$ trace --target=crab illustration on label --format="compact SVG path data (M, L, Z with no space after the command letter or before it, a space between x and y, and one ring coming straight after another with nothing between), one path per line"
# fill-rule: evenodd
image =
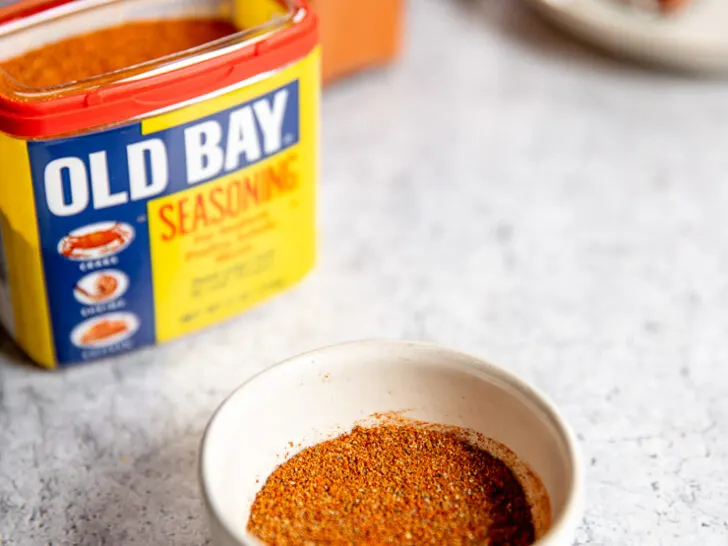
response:
M115 221L110 227L104 227L108 224L101 224L77 230L61 239L59 246L59 251L64 257L72 259L87 259L109 255L118 252L131 242L134 232L133 227Z

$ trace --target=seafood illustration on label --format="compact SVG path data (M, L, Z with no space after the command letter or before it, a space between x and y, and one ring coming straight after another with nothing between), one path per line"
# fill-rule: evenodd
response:
M77 347L84 348L105 347L122 342L128 339L135 334L139 327L139 320L133 313L111 313L101 316L92 318L78 325L71 333L71 340Z
M58 251L62 256L74 260L88 260L117 254L129 245L133 239L135 234L133 227L125 223L117 222L101 222L76 229L63 237L58 245Z
M74 288L74 294L78 302L84 305L93 305L110 302L115 300L122 296L126 291L129 285L129 280L126 274L117 270L103 270L88 274L79 281Z

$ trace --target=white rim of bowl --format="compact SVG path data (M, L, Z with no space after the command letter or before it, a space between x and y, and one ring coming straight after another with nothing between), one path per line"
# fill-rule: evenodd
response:
M256 383L263 376L295 364L300 360L328 351L349 347L378 345L405 346L442 351L454 356L463 357L472 361L471 366L495 377L525 397L538 408L558 433L564 443L572 468L571 477L571 485L562 513L551 525L549 529L533 546L549 546L558 535L575 530L581 521L583 505L584 472L581 451L574 432L555 404L541 391L514 373L471 354L446 347L435 343L414 341L379 339L366 339L328 345L293 356L277 363L255 374L246 380L224 399L212 414L203 434L200 447L198 465L198 476L201 490L208 514L225 533L229 540L242 546L260 546L262 542L253 543L247 537L239 535L221 514L216 500L210 494L206 478L205 465L207 440L220 414L229 406L229 402Z

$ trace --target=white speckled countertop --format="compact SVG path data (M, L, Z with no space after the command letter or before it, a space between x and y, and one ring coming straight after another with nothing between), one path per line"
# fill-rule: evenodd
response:
M327 90L324 107L324 156L320 201L321 248L318 268L300 286L234 321L166 346L57 374L30 368L5 337L0 352L0 543L4 545L202 545L208 541L196 485L196 453L201 433L212 410L234 386L255 372L289 355L334 342L374 336L432 340L480 355L525 375L550 395L566 412L583 442L588 464L587 510L577 543L603 546L692 544L723 546L728 542L728 379L721 378L728 357L728 82L701 81L657 73L600 56L549 28L513 0L412 0L406 53L397 68L360 77Z

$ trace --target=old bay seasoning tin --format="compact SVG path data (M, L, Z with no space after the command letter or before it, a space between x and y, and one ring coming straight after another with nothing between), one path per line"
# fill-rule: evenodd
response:
M7 330L32 359L48 368L86 361L173 339L230 317L301 279L314 262L314 202L317 171L320 76L317 21L304 0L78 0L0 22L0 66L40 47L121 23L200 17L227 19L237 27L234 33L177 54L81 80L42 88L25 85L0 68L0 319Z

